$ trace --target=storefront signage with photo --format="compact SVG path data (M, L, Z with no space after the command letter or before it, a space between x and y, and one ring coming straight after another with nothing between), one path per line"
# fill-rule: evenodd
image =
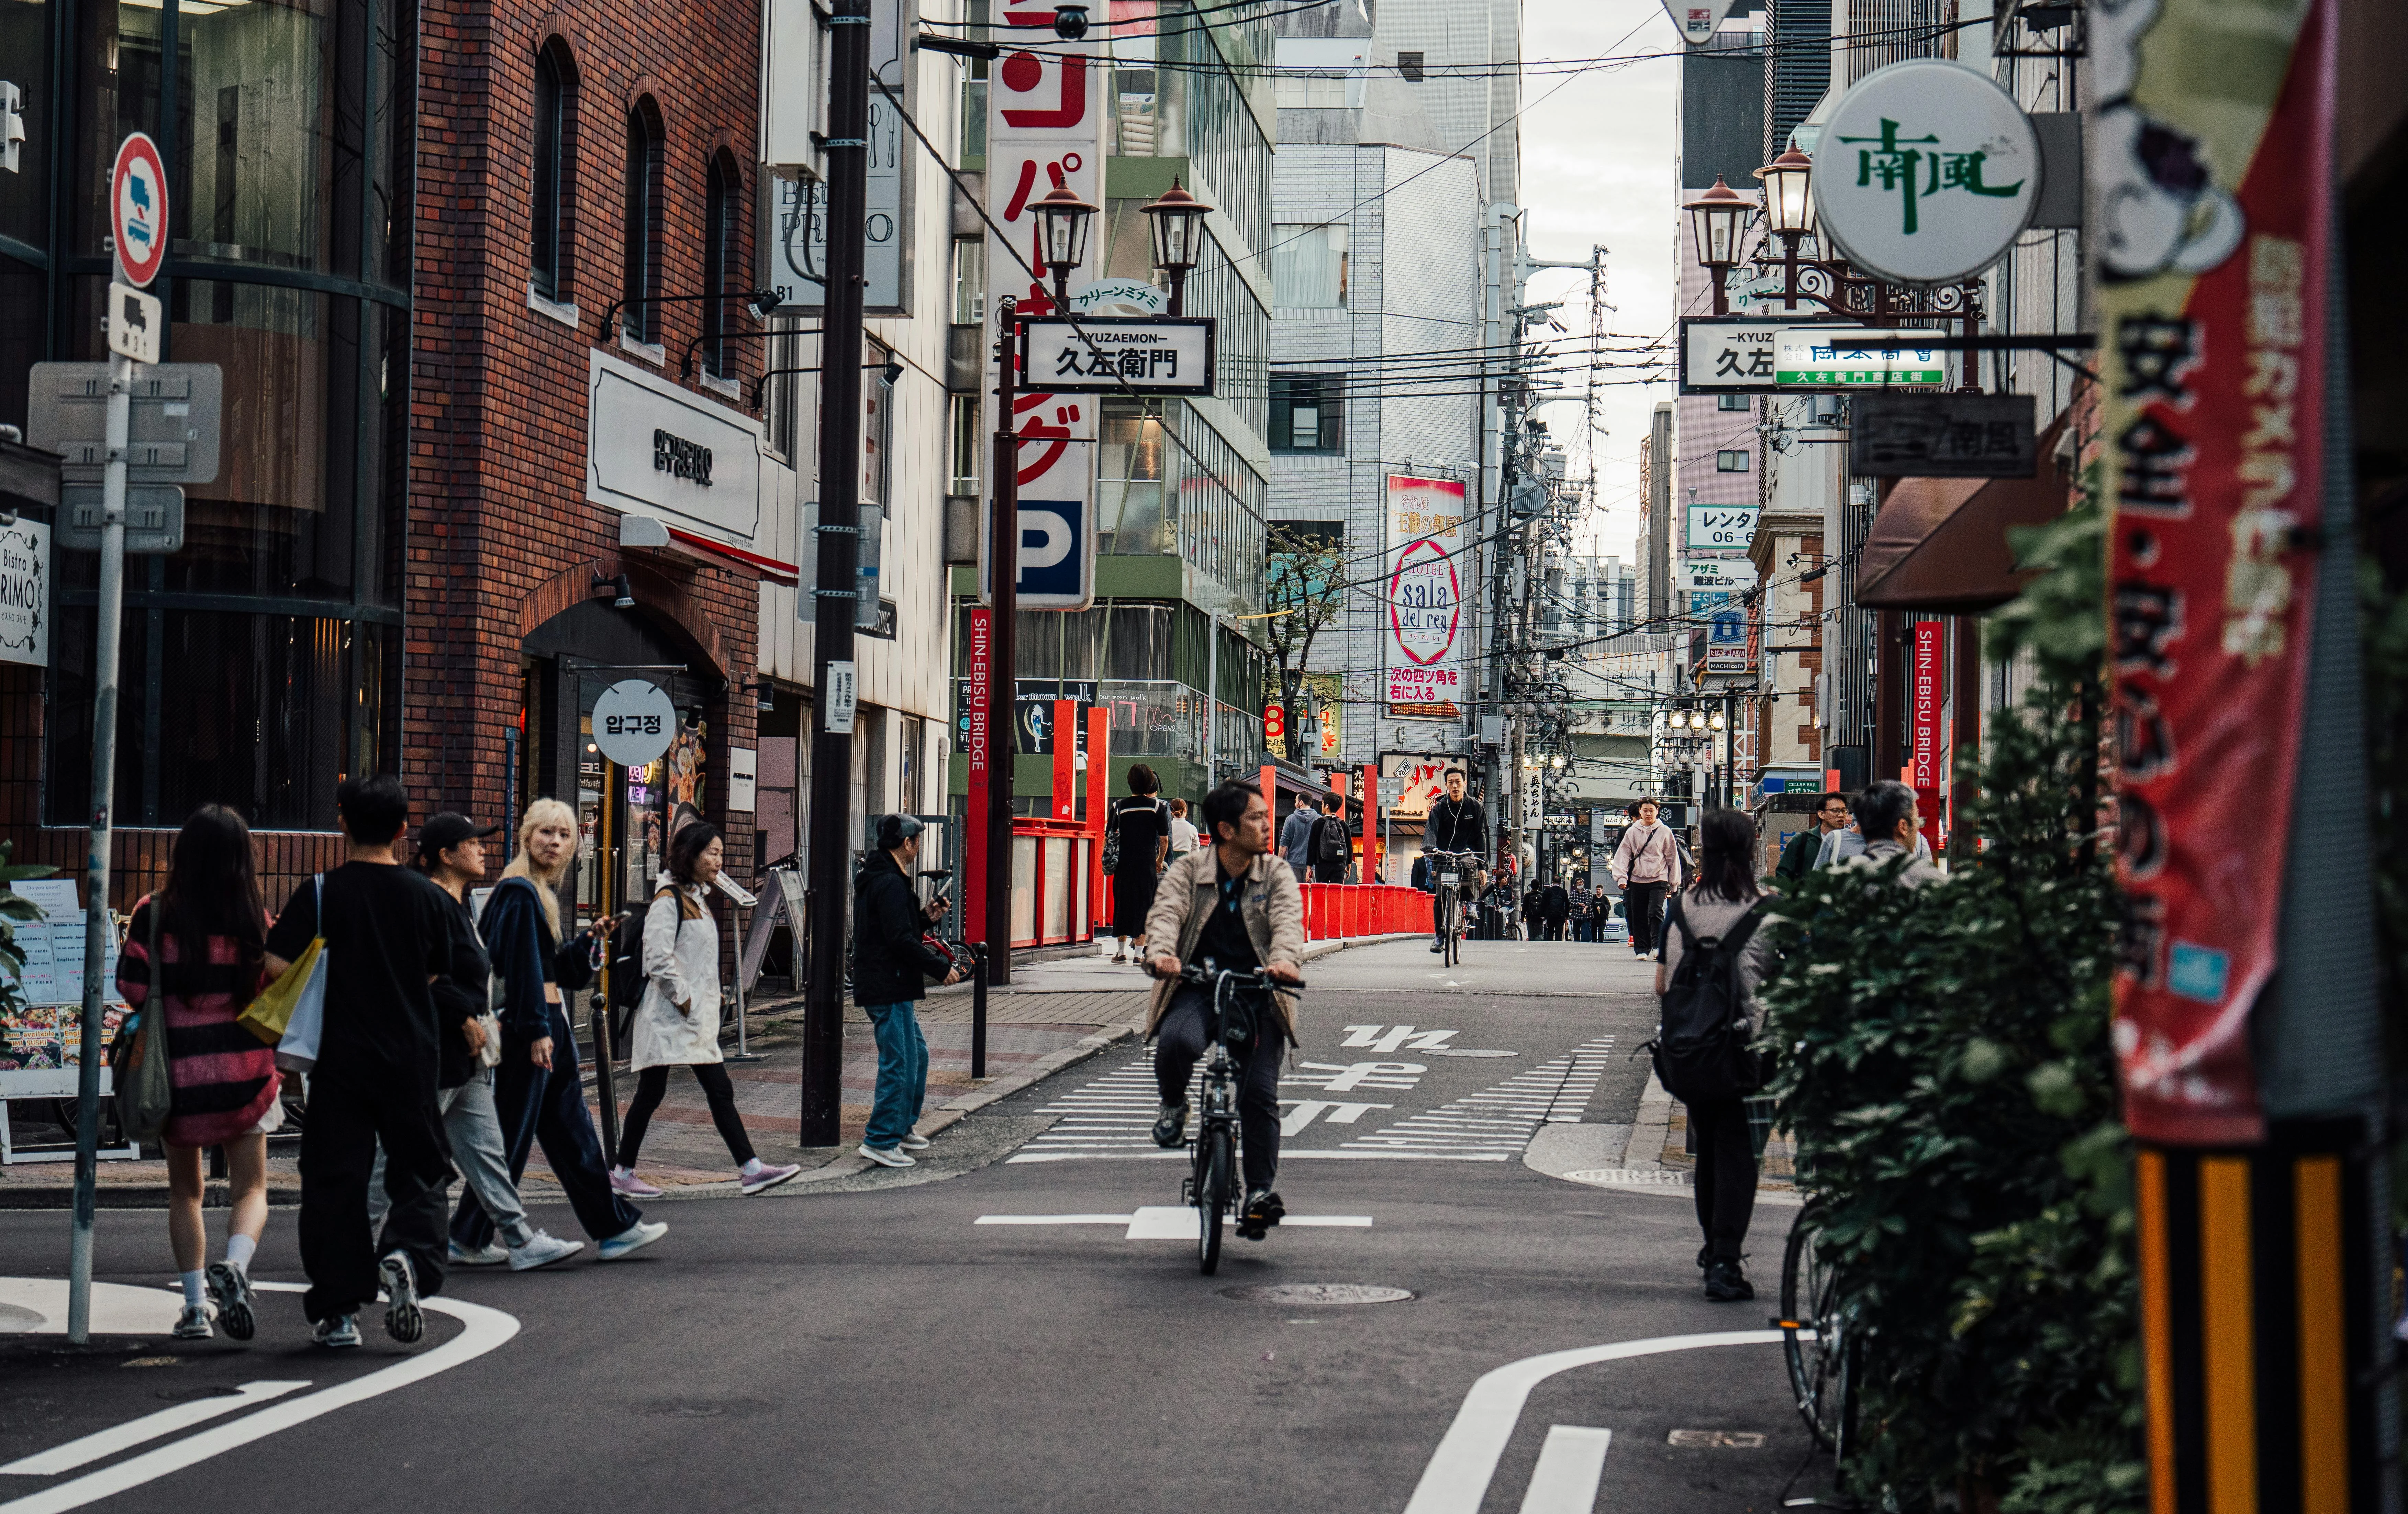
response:
M50 526L21 516L0 529L0 662L49 666L51 570Z
M1136 392L1173 395L1208 395L1213 393L1215 354L1213 320L1200 317L1128 319L1097 317L1070 321L1033 321L1024 326L1024 381L1060 393L1103 394Z
M2217 0L2164 0L2094 32L2092 189L2107 265L2096 295L2102 360L2104 498L2110 503L2108 613L2118 875L2125 895L2113 1027L2129 1129L2143 1142L2189 1147L2243 1147L2268 1138L2252 1049L2252 1013L2277 965L2314 612L2322 593L2350 596L2354 585L2316 582L2323 510L2334 151L2335 5L2327 0L2251 11L2244 26Z
M1775 377L1780 389L1837 390L1871 387L1939 385L1947 382L1946 354L1936 347L1914 347L1914 340L1945 340L1942 333L1928 331L1887 331L1870 328L1828 326L1783 329L1776 339ZM1834 339L1881 338L1883 346L1861 348L1837 344Z
M1890 64L1865 76L1837 101L1820 140L1812 184L1821 232L1850 263L1872 277L1907 286L1949 283L1977 275L2002 256L2031 221L2041 192L2042 165L2038 134L2013 98L1985 73L1944 59L1922 58Z
M586 498L629 514L664 519L667 523L730 546L752 549L760 521L761 426L755 419L722 406L597 348L590 350Z
M1426 819L1431 806L1445 795L1446 774L1466 771L1462 761L1449 758L1392 753L1380 757L1382 800L1384 813L1397 820L1420 821Z
M1466 485L1462 481L1393 475L1386 478L1387 599L1383 636L1385 699L1391 717L1453 721L1459 717L1464 590L1468 566L1462 556Z

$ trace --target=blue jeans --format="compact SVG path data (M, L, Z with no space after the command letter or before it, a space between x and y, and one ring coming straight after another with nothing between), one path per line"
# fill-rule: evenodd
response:
M928 1063L927 1049L916 1019L916 1000L863 1007L871 1022L880 1057L871 1114L865 1132L865 1144L876 1150L896 1148L917 1120L924 1098Z

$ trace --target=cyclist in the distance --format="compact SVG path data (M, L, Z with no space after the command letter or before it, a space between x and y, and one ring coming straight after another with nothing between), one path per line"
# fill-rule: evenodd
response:
M1145 930L1154 950L1146 964L1156 978L1146 1034L1156 1041L1154 1067L1161 1106L1152 1135L1158 1147L1174 1148L1183 1141L1189 1109L1185 1092L1197 1062L1205 1054L1212 1004L1211 988L1177 980L1183 963L1211 963L1216 969L1250 972L1260 967L1283 981L1297 981L1304 943L1301 890L1284 861L1273 854L1269 811L1258 789L1226 782L1208 794L1199 807L1204 829L1213 843L1175 860L1163 876ZM1282 1048L1297 1041L1293 995L1276 993L1256 1008L1254 1035L1230 1050L1239 1068L1238 1099L1243 1176L1247 1191L1239 1233L1257 1241L1284 1213L1274 1188L1280 1136L1279 1082Z
M1445 796L1431 805L1425 827L1425 850L1469 852L1484 859L1487 850L1487 831L1484 811L1479 801L1467 797L1465 774L1455 768L1445 775ZM1446 950L1438 901L1433 900L1433 953ZM1464 880L1467 886L1459 894L1458 910L1464 909L1479 897L1468 874Z

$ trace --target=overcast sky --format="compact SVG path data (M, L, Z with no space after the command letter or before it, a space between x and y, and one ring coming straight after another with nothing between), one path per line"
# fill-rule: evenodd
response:
M1532 74L1525 82L1523 197L1533 254L1543 259L1586 262L1593 245L1608 249L1606 331L1668 339L1676 316L1675 62L1670 57L1574 75ZM1674 385L1625 383L1598 388L1601 434L1592 437L1598 486L1580 550L1629 556L1640 523L1639 452L1654 401L1672 397ZM1681 41L1660 0L1525 0L1525 55L1529 61L1673 51ZM1564 300L1555 316L1575 336L1585 333L1589 317L1585 273L1541 270L1531 279L1531 301ZM1538 412L1570 454L1573 474L1584 472L1587 454L1579 441L1584 408L1576 397Z

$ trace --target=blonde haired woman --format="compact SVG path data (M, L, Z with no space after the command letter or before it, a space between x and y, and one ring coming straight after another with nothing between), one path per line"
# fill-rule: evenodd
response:
M574 854L579 831L575 812L557 799L540 799L531 804L519 830L517 852L484 908L480 926L494 970L504 984L502 1063L494 1069L494 1099L513 1184L521 1182L532 1145L538 1140L581 1225L598 1243L601 1261L616 1260L662 1237L667 1225L642 1221L638 1210L611 1189L600 1143L583 1100L579 1058L563 987L580 987L591 974L592 929L561 942L556 890ZM452 1224L452 1254L464 1260L483 1259L494 1243L494 1224L471 1194L464 1195Z

